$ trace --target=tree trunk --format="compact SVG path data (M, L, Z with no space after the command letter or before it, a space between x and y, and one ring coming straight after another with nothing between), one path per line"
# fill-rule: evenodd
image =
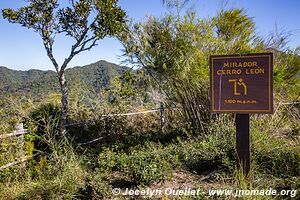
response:
M62 97L61 98L61 108L60 125L60 132L61 134L65 134L66 130L67 119L68 103L68 92L67 83L65 79L65 76L64 71L61 71L59 75L59 79L61 90Z

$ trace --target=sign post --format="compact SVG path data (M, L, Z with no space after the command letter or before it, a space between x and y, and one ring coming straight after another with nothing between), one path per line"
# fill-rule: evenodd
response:
M236 114L236 147L238 158L238 165L242 170L243 174L248 175L250 171L251 161L250 156L251 158L250 151L250 135L249 118L249 114Z
M273 114L273 53L259 53L257 54L229 55L220 55L210 56L210 60L211 106L211 111L215 113L236 113L236 151L237 149L239 167L241 167L245 175L248 175L251 167L250 160L250 138L249 115L253 113L268 114Z

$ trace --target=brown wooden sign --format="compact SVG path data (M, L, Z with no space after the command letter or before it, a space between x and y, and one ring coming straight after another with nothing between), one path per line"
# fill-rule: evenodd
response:
M223 113L273 113L273 53L259 53L257 54L231 55L220 55L210 56L210 67L211 89L211 108L212 112Z

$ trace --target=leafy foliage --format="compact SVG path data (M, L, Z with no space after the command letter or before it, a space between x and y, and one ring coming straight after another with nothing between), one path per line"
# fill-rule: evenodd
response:
M59 6L58 0L52 0L48 1L42 0L30 0L28 6L23 7L18 10L9 9L3 9L2 12L3 17L12 23L17 23L27 28L32 28L41 35L45 46L49 48L50 52L54 41L54 35L58 33L63 33L75 39L76 43L72 48L72 53L76 54L82 51L90 49L98 39L102 39L108 35L112 36L124 29L125 16L125 12L116 5L117 1L113 0L104 1L98 0L94 1L90 0L86 1L82 0L75 1L71 0L71 7L61 8ZM92 22L88 22L93 9L96 14L93 18ZM91 44L87 48L86 44L91 42ZM66 59L70 61L70 57Z
M221 10L219 14L212 20L214 20L217 37L222 38L226 43L228 51L236 51L233 53L238 53L238 51L243 50L249 49L250 50L249 46L255 37L255 25L252 19L246 15L244 10L240 9L232 9L230 10Z

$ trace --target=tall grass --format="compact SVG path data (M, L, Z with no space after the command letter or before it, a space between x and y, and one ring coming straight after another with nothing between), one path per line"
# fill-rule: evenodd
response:
M39 119L35 121L30 125L36 124L38 130L43 125L43 134L35 135L31 133L40 142L47 145L47 149L39 149L38 153L33 160L28 163L25 170L26 172L24 176L18 176L19 167L17 166L5 171L1 171L1 174L5 179L0 181L0 199L72 199L79 196L78 191L85 186L85 181L86 173L82 163L82 158L76 154L74 148L72 147L70 139L65 136L55 137L57 135L57 131L54 116L44 115L40 115ZM14 174L13 178L9 178L10 174ZM49 148L52 151L48 151Z

